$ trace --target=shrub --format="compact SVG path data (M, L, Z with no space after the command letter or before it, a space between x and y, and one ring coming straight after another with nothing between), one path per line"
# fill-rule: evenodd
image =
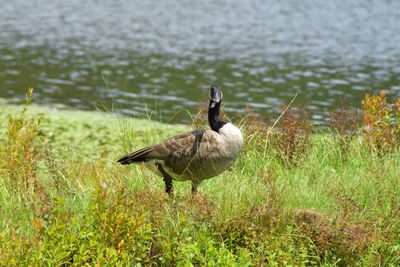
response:
M331 262L337 261L342 266L352 265L362 253L364 253L371 241L371 229L363 225L354 225L342 220L332 222L329 218L324 215L311 210L300 209L295 211L295 222L298 228L315 246L319 255L327 260Z
M31 87L26 96L26 103L20 112L17 117L9 116L7 130L5 140L0 143L0 171L2 182L9 191L22 195L28 192L33 192L41 190L42 188L37 176L37 164L40 158L43 140L40 135L40 128L42 117L29 119L25 116L29 105L31 103L33 90Z
M59 211L59 207L55 207L47 220L35 220L35 226L39 229L38 241L39 247L32 252L30 264L51 266L70 265L76 266L91 265L107 265L114 266L122 263L126 265L145 264L150 262L154 230L146 215L146 211L136 207L135 199L131 198L121 189L113 195L103 189L98 189L93 196L89 211L82 217L76 215L71 217Z
M342 143L343 150L349 153L349 160L338 164L327 150L336 150L338 144L328 136L315 143L313 149L309 149L312 128L304 111L296 109L289 109L272 133L267 127L268 123L249 109L240 121L246 140L239 160L228 172L224 172L220 177L204 183L204 195L183 195L189 183L179 183L174 199L163 194L163 179L157 179L138 169L142 167L122 168L115 163L115 154L101 154L97 157L87 157L99 150L99 144L90 145L90 152L75 146L63 150L73 137L62 143L46 138L47 128L40 126L48 120L26 119L26 105L19 116L10 117L8 127L0 146L1 197L8 200L0 209L3 220L0 226L0 265L9 266L134 266L256 266L365 265L398 265L400 261L398 180L397 171L400 163L398 153L376 160L363 150L346 150L357 129L351 120L344 121L356 112L343 109L331 114L331 123ZM37 213L27 209L13 213L21 207L20 199L35 196L43 190L61 201L33 198L32 202L43 211ZM389 126L399 130L400 99L391 104ZM382 98L378 101L369 99L370 122L382 120L370 110L383 102ZM132 138L127 131L126 140L141 145L148 140ZM116 148L115 138L102 140L107 148ZM58 132L69 130L76 136L81 131L63 126ZM159 134L159 129L152 129L142 135ZM394 129L391 139L398 143L398 134ZM380 124L371 123L373 128L385 130ZM195 127L203 127L208 123L204 119ZM101 134L98 138L111 135L113 131ZM9 153L16 164L7 162ZM305 163L299 168L294 168L296 163ZM289 168L278 160L291 164ZM309 152L310 157L303 161Z
M330 127L335 134L335 138L338 140L341 152L346 153L352 140L356 137L361 123L359 114L356 110L352 108L347 106L343 106L343 107L334 111L330 113Z
M399 100L394 104L388 102L383 91L378 95L373 95L367 94L362 102L363 118L364 126L363 135L367 145L371 148L376 148L381 153L390 151L398 145L399 141L400 121L399 112ZM397 106L397 112L394 111L394 106Z
M212 228L204 219L196 222L196 218L209 217L208 204L204 204L205 199L184 199L175 204L164 197L147 190L126 191L121 188L113 192L99 187L93 194L89 208L81 211L83 215L76 214L72 215L62 210L63 201L60 201L48 215L33 221L38 235L27 240L20 238L14 238L12 242L7 242L0 246L0 260L17 265L54 266L80 266L87 265L110 266L186 266L190 265L237 266L249 266L251 258L249 251L245 249L233 250L211 232ZM13 251L16 247L12 244L17 244L20 258L16 257ZM10 236L0 235L0 240L8 240Z
M289 108L283 116L281 122L278 124L280 129L273 133L271 137L272 139L272 143L277 150L282 159L289 164L298 163L303 160L306 154L308 146L310 145L312 128L312 125L308 121L308 112L303 109L295 108Z

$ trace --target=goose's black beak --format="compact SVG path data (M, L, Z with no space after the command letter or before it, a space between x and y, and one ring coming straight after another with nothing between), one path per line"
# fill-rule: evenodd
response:
M223 95L222 91L220 87L216 85L212 85L210 89L210 100L215 103L217 103L221 102Z

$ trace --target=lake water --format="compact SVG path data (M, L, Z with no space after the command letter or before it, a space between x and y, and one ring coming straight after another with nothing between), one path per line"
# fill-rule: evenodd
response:
M390 97L400 97L400 0L334 0L287 0L216 1L208 0L197 1L181 0L146 1L129 0L103 1L89 0L85 1L16 0L0 2L0 96L15 101L22 99L27 87L35 87L35 103L62 104L83 109L93 109L101 104L109 108L114 104L120 112L131 115L139 115L156 110L161 113L164 121L180 122L190 119L184 109L193 112L200 103L206 101L210 84L220 84L224 90L225 109L230 113L243 112L248 105L261 115L278 112L299 92L295 103L309 106L314 122L324 122L329 112L339 106L341 95L357 107L366 92L386 90Z

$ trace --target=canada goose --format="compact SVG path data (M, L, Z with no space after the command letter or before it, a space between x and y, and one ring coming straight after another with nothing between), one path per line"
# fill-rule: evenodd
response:
M173 187L172 180L184 181L189 179L192 183L192 192L196 194L198 185L204 180L214 177L229 168L237 157L243 143L243 137L240 130L232 124L220 120L220 110L222 97L223 95L220 86L213 85L210 89L210 99L208 111L208 120L211 130L198 130L181 134L170 138L161 143L140 149L124 156L117 161L122 164L144 163L151 169L164 178L167 194L173 193Z

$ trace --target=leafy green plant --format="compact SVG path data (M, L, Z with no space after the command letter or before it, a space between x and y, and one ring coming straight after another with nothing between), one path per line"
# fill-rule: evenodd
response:
M134 265L138 263L145 264L150 262L152 245L154 232L144 210L136 208L134 200L129 198L122 189L112 195L106 190L98 189L94 193L90 209L83 217L77 216L70 217L63 213L56 207L46 220L35 220L35 225L39 232L38 236L40 247L34 251L31 259L32 263L40 265L68 265L81 266L86 264L117 265L122 263L130 265Z

